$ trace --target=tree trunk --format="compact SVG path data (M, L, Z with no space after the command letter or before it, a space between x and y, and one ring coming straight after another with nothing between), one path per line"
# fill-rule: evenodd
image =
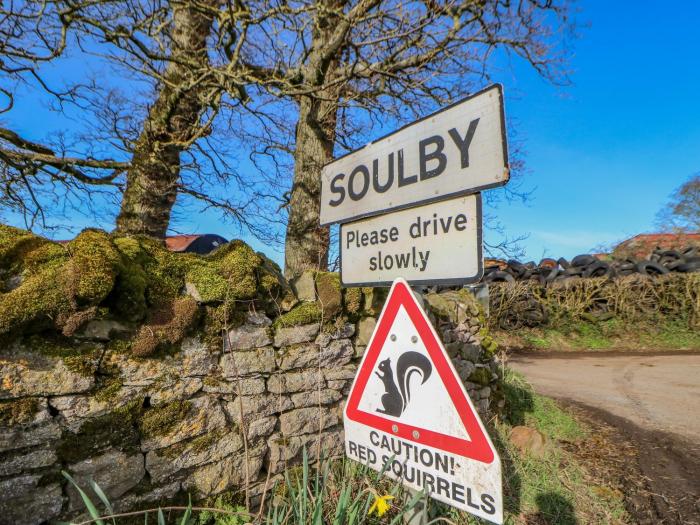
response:
M171 211L177 196L180 171L180 155L201 130L199 125L202 114L207 106L204 82L199 76L208 65L206 41L212 27L211 12L204 13L189 2L171 2L169 7L173 10L172 27L171 60L166 68L158 97L148 114L140 136L136 143L117 220L117 232L131 234L143 234L160 238L165 236L170 220Z
M290 278L300 275L304 271L310 269L326 269L328 265L328 255L330 239L329 227L320 227L321 168L332 159L335 135L337 104L331 97L327 99L308 96L300 100L299 119L296 130L296 139L294 179L291 195L285 245L285 277Z
M323 88L336 75L339 64L338 43L333 41L343 8L347 0L320 0L318 5L325 5L324 9L319 9L312 37L312 49L303 72L304 84L319 87L309 95L302 95L299 100L299 116L296 130L294 179L291 194L285 245L285 276L290 279L309 269L327 269L330 238L329 227L320 227L321 168L332 159L335 140L339 97L339 87Z

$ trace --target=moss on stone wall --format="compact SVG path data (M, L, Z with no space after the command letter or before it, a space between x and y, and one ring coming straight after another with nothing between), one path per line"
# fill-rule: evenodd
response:
M144 436L149 437L153 437L166 434L180 422L185 419L191 406L191 402L178 400L164 405L146 410L140 420L140 429Z
M99 315L144 324L128 347L140 356L151 355L164 346L177 344L198 319L199 303L204 303L205 324L217 325L215 331L239 318L236 310L247 310L246 300L268 312L286 311L297 302L277 265L239 240L227 244L207 256L169 252L160 241L143 237L119 237L97 230L86 230L64 246L20 229L0 225L0 337L10 339L51 329L69 336L75 335L89 321ZM219 315L209 318L208 313L220 313L222 305L226 312L226 320ZM184 296L187 282L193 286L192 297Z
M140 441L137 424L142 410L143 399L137 398L107 414L86 421L76 433L65 432L56 448L59 459L66 463L75 463L98 452L112 447L127 452L137 452Z
M308 324L321 321L323 315L323 311L319 303L315 302L307 302L299 305L276 319L274 325L275 328L281 328Z

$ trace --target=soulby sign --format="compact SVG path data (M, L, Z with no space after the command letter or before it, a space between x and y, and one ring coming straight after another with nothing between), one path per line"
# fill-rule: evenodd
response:
M500 459L438 336L405 280L397 279L393 285L354 380L344 414L345 442L346 455L401 482L404 486L425 491L431 497L498 524L503 523L503 502Z
M320 223L326 225L338 222L342 223L407 207L464 195L506 184L509 179L504 117L503 93L500 85L494 85L461 101L406 126L326 165L322 168Z

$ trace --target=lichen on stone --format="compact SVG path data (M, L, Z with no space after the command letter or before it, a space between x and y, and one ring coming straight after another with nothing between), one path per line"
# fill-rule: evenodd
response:
M39 401L35 398L25 398L17 400L0 402L0 425L9 426L24 424L30 422L39 409Z
M107 402L113 399L116 394L120 391L124 383L123 379L120 375L116 375L105 378L99 388L94 395L95 399L100 402Z
M25 341L25 346L45 356L61 359L68 370L85 377L90 377L95 373L101 349L92 343L77 343L65 338L34 335L29 337Z
M282 328L307 324L318 322L323 318L323 311L319 303L315 302L307 302L299 305L276 319L274 323L274 328Z
M135 398L125 405L115 409L111 412L88 420L75 433L65 432L55 450L60 460L66 463L75 463L93 455L98 452L110 448L114 448L127 452L137 452L140 442L136 424L142 409L143 398Z
M175 345L183 339L196 320L198 313L198 308L196 302L192 297L185 296L174 299L170 302L162 304L152 312L148 323L140 328L131 344L131 350L134 355L141 357L151 356L165 345Z
M361 311L362 305L362 300L363 294L361 288L353 287L345 289L344 294L344 300L345 310L350 314L356 315Z
M190 401L177 400L162 406L155 407L145 411L140 421L140 429L144 436L149 437L153 437L166 434L187 416L191 405Z
M320 304L323 310L323 315L325 319L330 319L340 312L342 305L342 288L340 282L340 275L336 272L326 272L318 271L315 275L315 283L318 303Z
M481 367L474 370L469 376L468 381L478 384L482 386L486 386L490 383L491 379L491 373L489 369Z

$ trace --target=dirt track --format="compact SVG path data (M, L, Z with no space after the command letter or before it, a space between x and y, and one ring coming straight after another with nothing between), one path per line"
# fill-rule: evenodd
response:
M635 465L629 465L631 477L636 470L645 478L647 502L627 501L638 523L700 524L700 355L694 354L561 354L551 353L544 355L529 354L512 356L509 363L512 368L524 374L538 392L582 407L591 416L616 428L617 440L632 443L637 451Z

